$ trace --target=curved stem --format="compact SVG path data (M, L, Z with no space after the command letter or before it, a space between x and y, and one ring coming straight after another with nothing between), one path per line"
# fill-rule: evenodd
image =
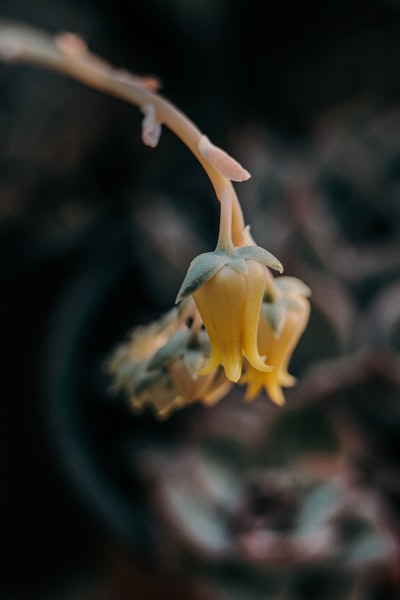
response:
M221 190L219 199L221 204L220 219L219 233L217 245L218 248L228 253L232 253L234 249L232 234L232 208L233 200L230 188L228 187Z
M193 122L171 103L160 95L146 88L141 82L141 78L115 68L87 50L83 40L72 34L62 34L57 38L34 28L0 21L0 58L9 62L29 62L56 71L73 78L88 86L126 101L142 109L149 104L154 106L156 120L166 125L191 151L205 170L215 190L218 199L222 205L221 199L229 188L231 197L233 238L239 246L244 225L242 210L231 181L210 163L199 151L199 142L203 135ZM63 35L69 37L70 46L62 46L60 42Z

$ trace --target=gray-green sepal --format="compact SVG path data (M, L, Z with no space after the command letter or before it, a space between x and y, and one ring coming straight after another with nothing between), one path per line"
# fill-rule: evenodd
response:
M278 299L273 302L263 302L262 307L262 312L265 318L268 322L273 332L276 339L279 339L285 322L287 312L301 310L302 306L301 302L295 298L288 297Z
M177 303L187 296L193 293L210 279L223 267L227 264L230 258L228 255L218 251L205 253L198 256L193 260L190 266L179 291L176 300Z
M235 249L235 256L242 259L247 260L254 260L261 263L281 273L283 272L283 267L280 261L271 253L259 246L244 246Z
M296 296L309 297L311 294L311 290L304 282L297 278L287 276L289 277L280 277L275 279L275 284L284 295L289 296Z
M273 332L275 338L278 339L282 331L285 320L287 307L286 307L285 303L279 301L271 303L264 302L262 306L262 312L264 317L268 322Z
M279 260L268 251L258 246L244 246L227 250L217 247L214 252L205 253L200 255L193 260L190 266L179 291L176 300L177 303L197 290L222 269L226 265L242 273L248 274L246 260L254 260L275 270L281 273L283 271L283 267Z

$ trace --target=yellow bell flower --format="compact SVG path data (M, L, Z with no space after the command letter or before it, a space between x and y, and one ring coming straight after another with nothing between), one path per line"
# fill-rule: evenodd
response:
M191 293L204 324L210 341L211 349L210 359L206 367L200 370L200 374L210 373L220 365L224 368L226 376L231 382L237 382L242 374L243 356L256 369L266 372L271 368L264 361L264 357L260 355L257 342L260 313L266 285L266 269L264 265L268 265L278 270L283 269L278 260L265 250L256 246L246 246L223 251L218 248L214 252L201 255L193 261L178 295L178 301Z
M273 302L263 302L258 332L258 345L260 353L266 356L266 361L274 368L265 372L258 370L249 362L239 383L247 384L246 400L250 400L257 396L263 388L276 405L282 405L286 402L281 388L293 386L296 379L288 373L288 367L291 356L307 324L310 311L310 305L307 297L310 293L308 287L296 278L288 277L283 277L275 280L277 295Z
M208 364L201 372L205 373L214 370L218 365L222 365L228 379L234 382L238 381L242 372L243 354L253 367L265 371L269 369L265 364L263 358L259 355L257 345L257 335L260 312L265 286L265 267L256 261L247 261L247 274L242 273L229 266L225 266L192 295L201 316L210 340L211 348L211 356Z

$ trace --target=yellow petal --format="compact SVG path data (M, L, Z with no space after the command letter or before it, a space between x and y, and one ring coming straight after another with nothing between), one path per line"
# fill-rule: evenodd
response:
M246 295L246 286L244 275L226 265L214 276L209 280L197 291L192 294L203 321L210 339L211 349L210 363L203 369L202 373L209 372L219 364L223 366L227 377L230 381L237 382L241 375L242 367L241 326L243 317Z
M271 371L262 373L250 363L247 367L246 372L242 378L241 383L247 384L246 399L252 399L264 388L271 400L280 406L286 402L281 388L293 386L296 380L287 372L288 364L294 349L306 325L309 315L309 304L306 298L298 297L296 308L287 310L281 332L277 340L271 326L265 317L261 316L259 323L258 336L259 350L267 356L268 363L274 367Z
M275 381L270 379L267 383L266 387L267 387L268 394L271 399L276 405L280 406L284 405L285 401L285 398L283 394L282 389L279 384Z
M247 293L244 316L242 326L243 348L244 353L248 361L254 368L264 372L270 371L272 367L266 364L263 356L260 356L258 348L258 329L262 302L264 294L266 275L264 266L256 261L247 261L248 273L246 277Z
M246 384L247 382L247 387L245 395L245 400L250 401L258 396L263 387L263 379L258 371L249 366L248 369L241 379L240 383Z

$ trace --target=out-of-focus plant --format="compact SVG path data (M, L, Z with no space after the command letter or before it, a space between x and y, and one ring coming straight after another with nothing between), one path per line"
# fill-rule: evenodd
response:
M247 409L235 403L233 409L226 404L220 406L211 419L207 416L194 424L191 434L173 447L145 446L138 457L137 467L148 487L150 505L159 522L161 556L164 543L168 554L164 559L184 564L188 561L198 576L197 585L207 599L230 598L252 600L262 598L321 599L348 599L372 597L383 581L396 582L399 553L395 518L374 488L364 484L343 451L338 431L318 408L260 412L248 423L242 412ZM217 431L213 421L232 425ZM248 431L239 431L245 422Z

